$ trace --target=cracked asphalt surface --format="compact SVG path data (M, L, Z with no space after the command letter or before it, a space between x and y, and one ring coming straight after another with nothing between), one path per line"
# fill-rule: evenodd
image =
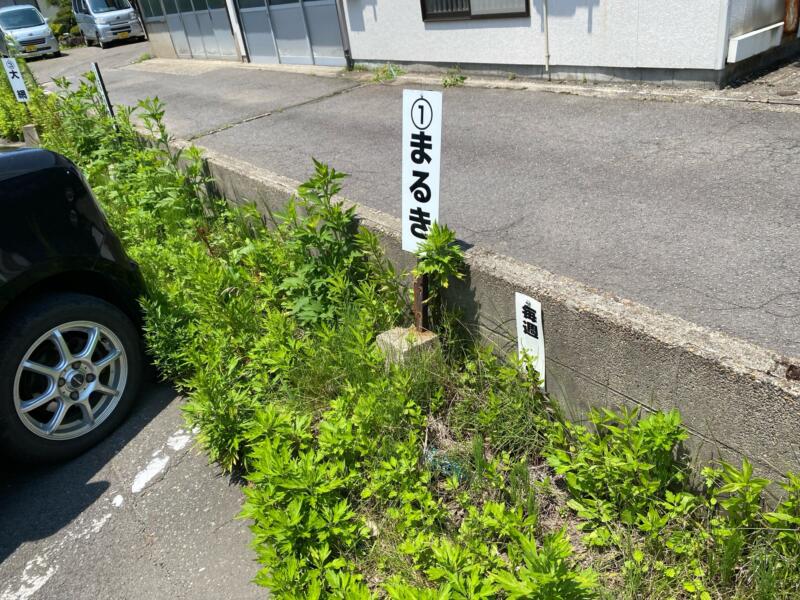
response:
M148 383L130 418L109 438L79 458L64 464L33 469L15 467L6 460L0 470L0 600L89 600L93 599L136 600L245 600L268 597L267 591L250 582L259 568L249 547L250 535L245 522L237 519L243 498L240 488L207 462L206 456L195 446L192 432L186 430L180 410L181 400L168 385Z
M674 101L643 101L627 98L517 90L464 87L445 90L441 216L468 244L477 244L711 328L744 338L790 356L800 357L800 213L797 198L800 181L800 106L754 107L753 103L708 101L709 92L676 91ZM146 42L115 47L107 54L96 48L76 49L60 59L36 61L31 66L43 84L54 75L76 75L98 59L114 103L134 104L139 97L157 95L167 106L166 120L175 136L299 181L308 176L313 156L353 175L345 183L344 196L399 217L401 85L378 85L326 71L320 76L220 62L155 60L124 66L148 49ZM757 96L754 82L743 88L716 92L713 97ZM791 76L771 75L791 87Z

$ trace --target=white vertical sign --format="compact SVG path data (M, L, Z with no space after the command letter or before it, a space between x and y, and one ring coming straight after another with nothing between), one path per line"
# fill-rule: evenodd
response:
M431 225L439 219L439 192L442 118L442 92L408 90L403 90L402 173L402 249L414 253L420 243L426 239Z
M521 360L525 354L531 359L531 364L540 376L540 383L543 388L545 384L545 357L544 336L541 305L538 301L516 291L515 296L517 337L518 341L518 353Z
M3 65L14 95L18 102L28 103L29 99L29 95L20 68L15 58L2 58Z

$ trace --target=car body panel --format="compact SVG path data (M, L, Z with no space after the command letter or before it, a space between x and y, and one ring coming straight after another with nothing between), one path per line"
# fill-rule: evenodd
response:
M57 281L59 286L80 291L82 283L95 287L99 284L104 287L103 293L117 302L123 310L135 317L138 312L136 303L144 288L137 266L127 257L119 240L111 229L78 168L63 156L44 150L24 149L0 154L0 209L4 216L0 223L0 314L29 290L51 281Z

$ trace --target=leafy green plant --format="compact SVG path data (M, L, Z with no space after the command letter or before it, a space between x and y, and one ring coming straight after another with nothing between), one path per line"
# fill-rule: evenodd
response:
M25 124L39 124L44 116L52 113L53 109L54 99L45 94L36 81L25 60L13 50L14 46L10 45L10 55L15 56L28 91L29 99L27 103L19 102L14 94L6 75L0 76L0 138L12 141L22 140L22 129Z
M426 277L428 285L428 295L426 301L432 308L434 322L442 323L444 317L444 307L442 301L442 291L448 288L451 280L460 280L464 278L465 270L464 252L456 241L455 233L447 227L434 222L428 232L428 236L419 246L416 252L417 264L413 271L414 277Z
M597 583L597 574L591 570L576 570L571 562L572 548L563 530L545 537L540 549L535 539L520 537L518 556L510 555L511 564L521 564L520 568L496 574L494 579L510 600L534 599L549 600L561 599L582 600L596 597Z
M47 0L50 5L58 8L55 16L50 25L55 35L59 36L65 33L71 32L73 28L77 28L77 23L73 13L71 0Z
M31 114L47 146L66 154L82 167L131 256L140 263L149 289L142 300L147 348L163 375L183 388L187 420L212 459L248 480L244 516L252 520L254 546L263 567L255 578L277 598L408 599L515 598L595 598L796 598L800 593L800 478L788 477L782 500L766 512L762 500L767 484L749 463L706 469L707 492L696 492L676 452L687 435L676 412L640 416L636 411L593 411L590 428L566 422L524 361L504 360L467 338L447 337L442 349L388 368L374 341L378 332L408 321L408 298L400 276L385 259L375 236L358 227L353 211L336 200L345 176L321 162L282 211L260 215L252 205L233 207L211 193L199 151L174 149L164 122L164 105L154 98L109 118L90 78L76 87L60 80L58 92L31 104ZM424 246L417 272L428 276L439 299L450 281L463 275L463 257L452 232L437 226ZM133 126L133 119L146 125L148 141Z
M770 526L774 528L774 541L770 545L779 555L787 558L800 557L800 537L798 533L800 529L800 476L791 472L787 474L787 481L781 484L785 492L785 498L771 511L764 513L763 517Z
M638 410L616 412L606 410L591 410L590 419L597 432L569 423L554 429L552 436L553 448L547 462L563 477L574 498L568 503L591 528L611 523L618 519L628 525L640 524L645 530L659 527L657 512L653 512L654 503L664 498L671 487L679 484L685 480L685 471L676 459L677 445L689 435L681 426L680 417L676 411L652 414L638 420ZM593 541L602 544L609 541L607 530L594 533Z
M404 75L407 72L401 67L391 63L387 63L374 69L373 74L373 81L379 83L394 81L397 77Z
M442 80L442 86L446 88L451 87L458 87L463 86L467 78L467 77L462 74L460 66L454 66L447 71Z

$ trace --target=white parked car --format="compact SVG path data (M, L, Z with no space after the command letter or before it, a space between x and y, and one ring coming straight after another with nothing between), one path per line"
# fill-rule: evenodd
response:
M18 53L30 56L52 55L57 57L60 53L59 44L46 20L35 7L27 5L19 5L4 8L0 8L0 53L7 57L11 52L12 48Z
M96 43L105 48L106 44L113 41L131 38L145 39L145 32L140 19L128 0L72 0L72 8L78 25L88 45Z

